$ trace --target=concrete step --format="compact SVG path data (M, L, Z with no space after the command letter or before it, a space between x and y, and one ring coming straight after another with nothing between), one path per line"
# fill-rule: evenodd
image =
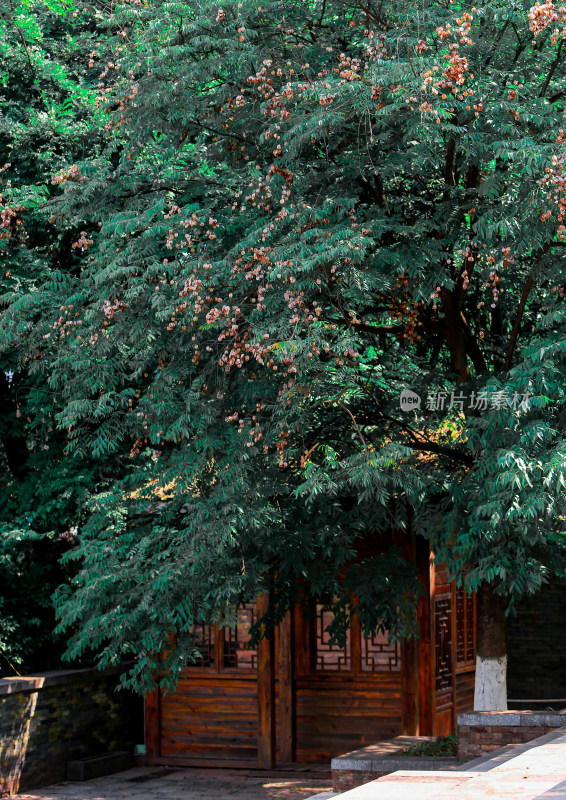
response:
M446 756L414 756L403 754L403 750L411 748L417 745L436 741L435 737L406 736L404 735L363 747L358 750L332 758L331 763L333 787L334 792L344 792L358 786L399 770L433 771L458 770L460 766L456 757Z

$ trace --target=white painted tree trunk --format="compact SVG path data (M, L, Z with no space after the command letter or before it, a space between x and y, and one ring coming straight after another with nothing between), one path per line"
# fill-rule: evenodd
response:
M507 711L507 689L506 680L507 670L505 598L495 593L490 585L485 582L479 588L477 594L477 643L474 706L475 711Z
M478 655L476 661L474 704L474 711L507 711L507 687L506 683L507 665L507 655L498 658L482 657Z

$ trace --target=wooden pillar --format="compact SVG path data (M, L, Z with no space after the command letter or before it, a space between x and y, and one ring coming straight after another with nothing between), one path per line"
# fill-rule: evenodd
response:
M274 651L274 635L272 631L269 638L262 637L258 643L258 769L272 769L275 765L275 674ZM267 612L269 605L269 596L265 594L259 596L257 606L258 616L262 616Z
M417 640L413 638L407 641L403 644L401 652L402 674L402 731L403 735L414 736L419 734L419 710L418 699L419 695L418 670L418 645Z
M279 715L279 750L280 762L289 763L295 761L294 688L293 663L293 623L291 610L289 610L280 624L279 629L279 650L278 677L279 703L278 707Z
M412 638L403 643L401 650L402 686L402 735L419 735L419 693L418 670L418 638ZM417 556L416 551L416 536L413 523L413 514L409 513L407 529L401 542L404 556L410 564L416 565ZM418 625L418 610L416 612Z
M156 689L145 696L145 736L146 756L149 758L160 756L160 690Z
M434 719L435 663L433 627L434 623L434 563L428 542L421 537L417 537L416 546L419 575L425 593L419 598L418 605L419 637L417 645L418 673L418 696L419 716L418 735L433 735Z

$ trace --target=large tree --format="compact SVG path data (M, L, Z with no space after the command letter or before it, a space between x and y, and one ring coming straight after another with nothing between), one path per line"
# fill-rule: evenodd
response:
M471 8L456 2L384 3L332 0L228 0L222 4L201 2L117 3L115 52L100 76L100 103L107 113L106 148L97 158L77 158L52 178L62 191L49 208L52 221L77 231L72 247L83 255L80 269L60 273L33 292L18 292L5 314L5 336L16 342L32 374L46 375L73 453L118 458L129 452L129 463L94 504L74 555L82 566L75 588L59 597L62 624L80 626L68 649L72 655L94 645L104 664L134 652L133 683L147 689L161 664L164 682L172 682L191 646L189 630L194 620L225 618L238 601L270 588L276 620L305 580L314 594L335 598L338 624L347 621L352 590L359 596L357 611L367 632L380 624L401 637L414 630L415 570L395 547L356 563L356 542L367 536L385 542L390 527L412 523L480 601L478 707L504 705L504 608L564 568L564 308L563 141L566 16L552 6L490 0ZM408 388L421 398L421 405L403 411L399 397Z

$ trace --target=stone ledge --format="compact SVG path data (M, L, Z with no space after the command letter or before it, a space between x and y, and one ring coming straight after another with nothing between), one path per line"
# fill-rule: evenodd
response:
M436 737L400 736L384 741L335 757L331 761L333 791L341 793L375 780L398 770L436 772L443 770L451 771L458 768L458 759L453 756L418 756L401 753L406 748L427 742L436 741Z
M333 772L343 771L352 772L362 771L387 773L399 770L443 770L450 769L459 763L455 756L420 756L400 755L398 756L367 759L349 759L342 757L332 759L331 766Z
M406 736L402 735L394 738L379 742L333 758L331 764L331 769L368 769L368 766L360 766L369 764L374 765L382 762L384 758L393 757L397 757L400 751L420 743L431 742L436 741L436 737L426 736ZM353 766L345 766L345 764L351 765Z
M126 665L111 667L104 670L99 670L95 667L70 670L57 670L41 673L35 676L15 677L4 678L0 679L0 696L33 691L60 685L71 684L90 678L97 679L122 673Z
M558 712L543 712L526 710L524 711L504 711L498 712L482 711L459 714L457 720L459 726L468 727L562 727L566 721L566 710Z

